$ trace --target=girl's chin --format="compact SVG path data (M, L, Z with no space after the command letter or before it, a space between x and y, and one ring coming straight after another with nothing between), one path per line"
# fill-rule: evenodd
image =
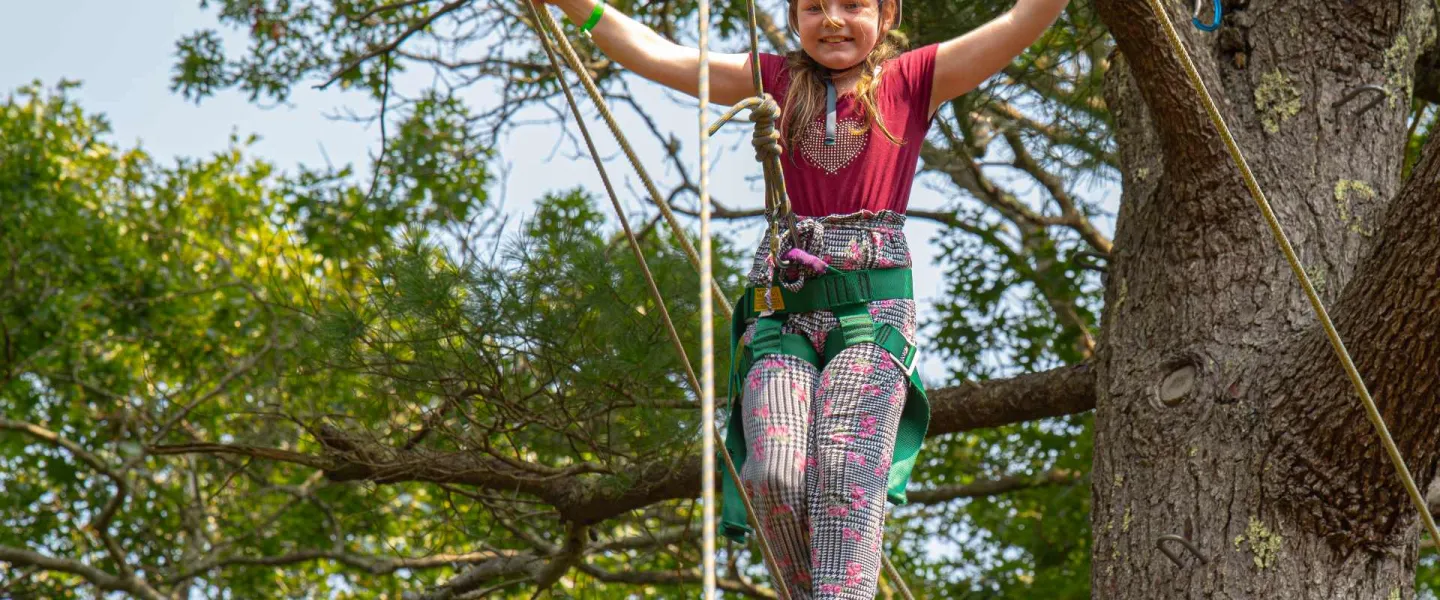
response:
M822 65L828 68L836 70L842 70L848 68L861 61L864 57L859 55L850 48L826 48L822 46L812 57Z

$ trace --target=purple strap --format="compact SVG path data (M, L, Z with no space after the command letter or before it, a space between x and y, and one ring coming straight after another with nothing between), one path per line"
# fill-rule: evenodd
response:
M787 260L798 261L817 273L824 273L828 267L828 263L822 259L800 249L796 248L792 248L785 253L783 258Z

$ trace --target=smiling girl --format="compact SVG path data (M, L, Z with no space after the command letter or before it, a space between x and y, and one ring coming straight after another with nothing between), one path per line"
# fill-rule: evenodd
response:
M911 257L903 231L904 216L921 147L938 106L971 90L1013 60L1053 23L1069 0L1019 0L1009 12L962 36L903 53L893 29L900 19L899 0L789 0L788 22L801 47L785 56L759 54L764 86L781 104L784 145L783 175L797 221L772 254L769 239L761 241L749 277L750 289L737 307L737 354L726 443L775 552L775 567L795 599L872 599L876 592L887 500L900 505L929 421L928 405L913 370L916 315L909 272ZM583 23L599 50L640 76L692 96L698 95L699 50L673 43L598 0L542 0L559 6L574 23ZM710 54L711 100L731 105L754 93L748 54ZM726 477L722 530L741 542L750 529L733 481ZM798 257L794 263L777 264L774 257ZM860 299L859 303L836 302L837 295Z

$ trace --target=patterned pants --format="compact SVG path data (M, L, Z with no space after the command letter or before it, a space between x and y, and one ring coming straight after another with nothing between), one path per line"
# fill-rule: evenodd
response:
M754 502L758 520L772 544L779 573L796 600L821 599L872 600L876 594L886 510L886 491L895 437L908 389L907 374L886 351L871 342L846 348L819 371L799 357L772 355L757 361L745 378L741 407L749 456L740 476ZM805 249L843 270L903 267L911 263L903 232L903 216L886 211L805 221L799 224ZM788 315L781 331L804 335L822 354L826 336L839 325L829 310ZM913 341L916 325L914 300L889 300L870 303L872 319L894 326ZM750 278L757 286L769 281L768 249L762 245ZM744 335L747 343L755 331L753 323Z

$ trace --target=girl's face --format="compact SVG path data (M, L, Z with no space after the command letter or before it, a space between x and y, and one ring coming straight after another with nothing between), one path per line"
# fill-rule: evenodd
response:
M822 65L833 70L843 70L862 62L876 45L881 36L879 0L794 0L792 18L796 24L803 49L812 58ZM893 0L885 5L885 30L889 28L893 12Z

